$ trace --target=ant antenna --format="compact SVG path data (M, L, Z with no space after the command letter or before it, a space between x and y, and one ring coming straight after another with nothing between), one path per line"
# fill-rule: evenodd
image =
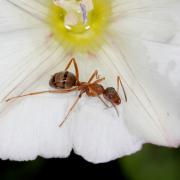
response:
M127 101L127 97L125 89L121 80L120 76L117 76L117 91L119 94L119 85L121 85L125 99L126 103Z

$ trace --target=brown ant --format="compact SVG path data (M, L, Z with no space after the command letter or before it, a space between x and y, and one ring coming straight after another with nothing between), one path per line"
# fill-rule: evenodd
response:
M112 104L112 105L115 109L118 115L118 109L117 111L116 106L121 104L121 99L118 93L119 91L119 85L121 85L125 98L126 103L127 101L127 97L123 85L119 76L117 78L117 90L116 90L112 87L105 88L100 84L99 83L106 79L104 77L100 78L96 69L93 74L92 74L87 82L80 82L79 79L79 72L77 64L75 59L73 58L72 58L67 65L64 71L59 72L54 74L51 78L49 82L50 86L56 89L57 90L51 90L36 92L26 94L10 98L6 100L6 102L22 97L41 94L46 93L68 93L74 91L80 91L80 92L77 98L69 110L67 114L62 122L59 126L61 127L64 123L68 117L71 112L74 108L84 93L86 93L88 97L89 96L93 97L97 97L108 107L109 107L106 103L101 97L100 95L103 95L104 99L105 99ZM75 75L72 73L68 71L68 70L72 63L74 64L75 71ZM93 79L96 78L95 80Z

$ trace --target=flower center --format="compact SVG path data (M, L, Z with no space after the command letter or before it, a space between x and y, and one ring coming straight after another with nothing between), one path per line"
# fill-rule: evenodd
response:
M69 50L79 52L90 52L95 50L93 49L99 49L103 45L104 41L104 35L107 31L108 27L110 23L110 19L112 12L111 0L54 0L54 2L50 5L48 17L48 22L55 38L58 40L65 50Z

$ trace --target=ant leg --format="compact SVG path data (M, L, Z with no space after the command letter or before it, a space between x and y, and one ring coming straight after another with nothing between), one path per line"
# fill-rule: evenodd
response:
M91 83L95 76L97 80L98 78L98 71L96 69L94 72L90 77L88 81L88 83Z
M8 99L6 99L6 102L8 102L15 99L24 97L29 96L37 95L41 94L50 93L67 93L72 91L77 90L77 87L74 88L61 90L50 90L44 91L34 92L22 95L14 97L12 97Z
M104 77L100 79L98 79L92 83L94 83L97 84L105 80L105 77Z
M92 83L96 83L97 80L97 83L98 83L98 80L100 82L106 78L102 78L100 79L100 75L98 75L98 71L96 70L94 71L94 73L91 75L91 77L89 78L88 83L91 83L93 79L96 77L96 81ZM103 79L101 80L101 79ZM100 81L99 80L100 80Z
M126 92L121 80L120 76L117 76L117 91L119 94L119 90L120 86L121 85L125 99L126 103L127 101L127 97Z
M72 58L67 65L65 69L65 71L67 71L72 63L74 64L75 73L77 82L79 82L79 72L77 63L75 59L76 58Z
M78 97L72 105L67 114L59 126L59 127L63 127L62 126L65 122L69 116L72 111L75 107L82 96L83 93L85 93L85 91L84 91L80 92L80 94L78 96Z

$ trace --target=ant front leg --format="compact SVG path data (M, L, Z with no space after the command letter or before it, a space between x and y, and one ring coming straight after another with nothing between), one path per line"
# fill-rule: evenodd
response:
M127 97L126 92L121 80L120 76L117 76L117 91L119 94L120 85L121 85L125 99L126 103L127 101Z
M88 81L88 83L91 83L94 78L96 77L97 80L98 75L98 71L96 69L90 77Z
M72 58L67 65L65 69L65 71L67 71L72 63L73 63L74 66L76 79L79 84L79 72L77 63L75 59L76 58Z
M98 79L92 83L97 84L105 80L105 77Z
M97 70L94 71L94 72L90 77L88 81L88 83L91 83L95 77L96 79L97 80L92 83L98 83L106 79L104 78L100 78L100 75L99 75Z

